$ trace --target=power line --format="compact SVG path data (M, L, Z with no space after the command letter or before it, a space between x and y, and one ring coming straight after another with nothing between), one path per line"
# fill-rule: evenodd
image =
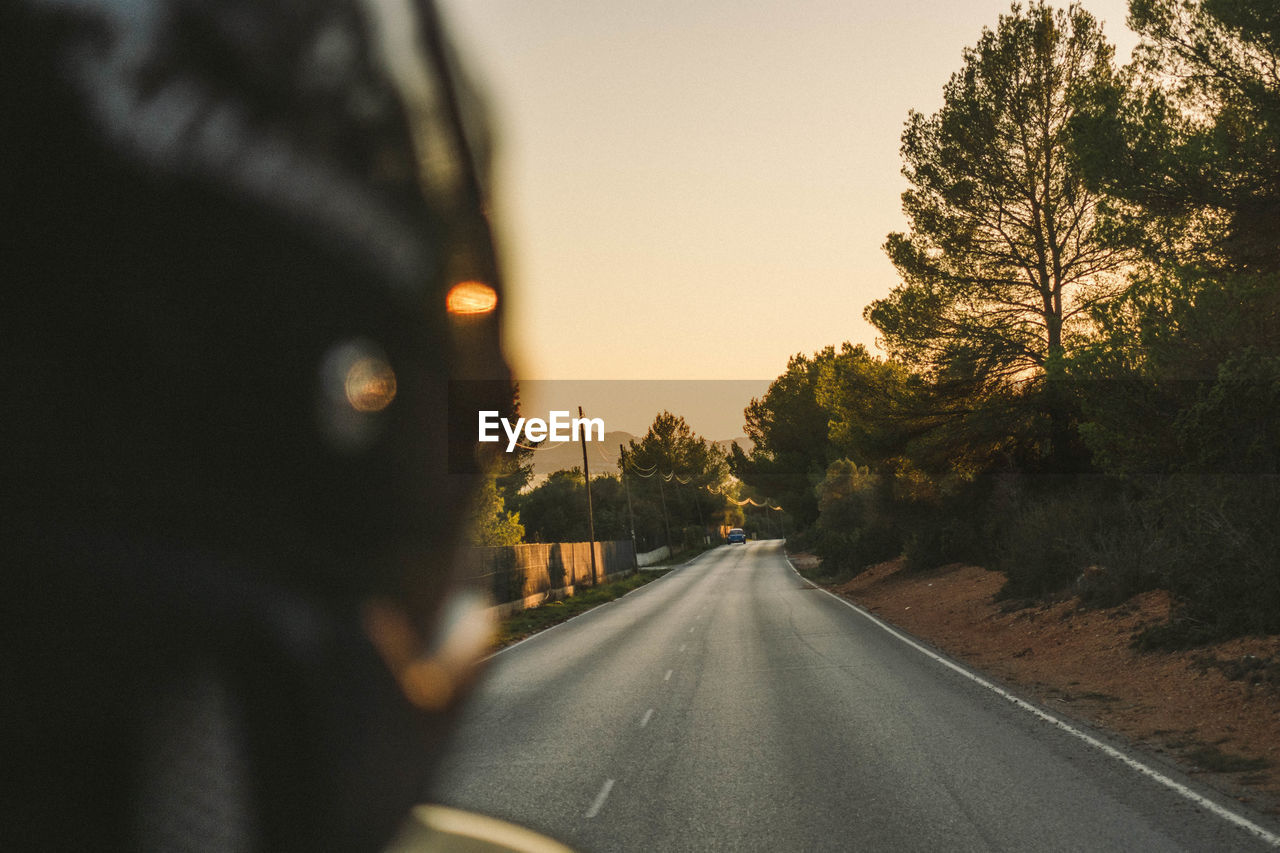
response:
M572 443L571 439L564 441L558 442L551 444L545 444L541 443L535 446L526 445L522 443L516 442L515 446L529 450L536 451L553 448Z

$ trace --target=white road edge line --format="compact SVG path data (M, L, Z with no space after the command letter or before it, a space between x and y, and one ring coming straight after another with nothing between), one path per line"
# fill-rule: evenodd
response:
M670 669L665 672L664 678L664 682L670 681L674 671Z
M937 662L992 692L1023 710L1073 736L1109 756L1121 762L1140 774L1160 784L1274 847L1280 847L1280 837L1246 818L1197 793L1186 786L1166 776L1138 760L1076 728L987 680L981 676L923 646L872 614L850 601L814 584L800 574L784 553L784 558L793 572L808 585L824 593L848 607L897 639Z
M588 819L593 818L599 813L608 797L615 783L615 779L607 779L591 806L585 814L584 817Z
M649 708L643 716L639 726L642 728L646 727L655 712L653 708Z

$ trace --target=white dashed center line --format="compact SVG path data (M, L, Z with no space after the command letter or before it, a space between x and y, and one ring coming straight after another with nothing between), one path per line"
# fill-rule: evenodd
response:
M615 783L615 779L607 779L592 805L585 814L585 818L594 818L600 811L604 805Z

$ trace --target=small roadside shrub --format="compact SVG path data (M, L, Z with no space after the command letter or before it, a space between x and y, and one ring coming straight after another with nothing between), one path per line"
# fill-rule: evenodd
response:
M1117 605L1142 592L1165 585L1167 568L1177 559L1177 547L1160 522L1143 504L1125 494L1099 503L1097 508L1101 518L1092 538L1081 541L1081 549L1087 565L1075 582L1074 589L1084 604L1105 607Z
M831 463L821 484L816 487L820 512L813 534L813 552L822 557L824 567L833 574L854 575L869 565L897 556L901 550L901 538L886 509L887 498L883 482L865 466L858 466L846 458Z
M811 552L815 545L818 533L816 526L812 526L799 531L794 531L787 536L785 542L785 547L788 552Z
M907 571L924 571L951 563L975 561L980 551L978 534L971 523L964 519L952 517L931 518L929 523L916 525L914 530L906 535L903 549Z
M1020 504L998 528L995 567L1006 575L1007 580L997 597L1002 599L1043 598L1071 589L1087 568L1097 564L1096 542L1105 541L1117 507L1117 498L1106 482L1096 478L1039 477L1020 496Z
M900 527L906 570L924 571L952 563L987 563L990 557L987 528L995 517L1004 517L996 508L999 478L989 476L971 480L955 477L934 481L900 463L893 474L894 479L892 508Z
M999 597L1003 599L1042 598L1066 592L1077 593L1085 604L1112 607L1143 591L1162 587L1174 596L1175 610L1170 622L1146 629L1134 642L1139 648L1183 648L1235 636L1280 631L1280 477L1269 475L1207 475L1196 474L1126 478L1085 477L1067 481L1043 481L1019 493L1019 506L1000 527L996 566L1008 577Z
M1187 647L1233 636L1280 633L1280 476L1187 475L1162 478L1153 484L1142 508L1150 525L1158 525L1166 548L1159 580L1174 596L1178 604L1170 623L1146 630L1137 640L1142 647Z

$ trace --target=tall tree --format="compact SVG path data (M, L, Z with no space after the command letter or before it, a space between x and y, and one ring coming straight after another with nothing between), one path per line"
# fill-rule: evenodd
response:
M697 525L705 526L712 523L725 506L723 490L729 473L725 455L716 446L693 431L682 417L663 411L657 415L642 439L630 441L627 451L627 463L633 472L645 471L652 486L648 491L659 494L658 501L665 500L673 524Z
M1112 471L1280 472L1275 412L1280 390L1280 72L1280 7L1248 0L1133 0L1129 23L1143 38L1126 73L1101 88L1075 120L1077 147L1092 183L1109 197L1108 214L1113 235L1141 251L1144 262L1122 302L1098 313L1101 336L1072 366L1082 376L1108 380L1093 384L1086 400L1087 431L1097 459Z
M480 460L483 480L473 502L472 511L467 537L471 544L481 546L506 546L520 543L525 531L520 522L520 514L512 508L519 493L532 476L531 450L519 447L512 453L507 453L500 443L480 445L481 453L473 458ZM511 419L517 416L520 408L518 382L485 382L490 399L499 407L500 416ZM457 428L469 431L475 428L473 421Z
M496 454L495 469L497 491L508 506L513 505L518 497L528 486L532 480L534 472L533 454L535 445L528 445L521 443L510 453L503 452ZM512 382L512 398L510 414L503 413L512 422L519 418L521 408L519 382Z
M587 504L585 482L581 469L576 467L552 472L541 484L519 495L515 502L528 542L585 542L588 537ZM592 476L592 497L596 540L623 540L629 538L627 504L621 481L614 475L605 474Z
M935 373L989 386L1050 373L1091 306L1117 293L1128 253L1104 241L1099 231L1098 194L1089 190L1069 146L1070 124L1081 98L1113 76L1112 51L1095 19L1075 3L1063 12L1038 2L1025 10L1017 4L963 54L964 66L945 84L943 107L931 116L912 111L902 138L903 173L911 185L902 197L911 232L890 234L885 247L902 280L889 296L869 305L864 315L880 330L891 354Z
M682 417L663 411L657 415L645 435L638 440L629 441L627 456L636 466L646 469L656 466L661 473L674 474L684 480L696 481L699 486L719 487L728 473L724 456L713 444L693 431Z
M1101 188L1119 201L1118 218L1150 258L1172 268L1213 274L1280 273L1280 34L1280 7L1255 0L1132 0L1130 25L1143 37L1125 77L1103 88L1077 120L1078 135L1092 175Z
M821 370L836 358L834 347L827 347L811 356L796 354L789 359L786 371L771 383L763 398L753 398L744 412L746 436L754 443L749 457L736 448L730 460L733 473L745 483L782 506L800 528L806 528L816 521L819 511L814 488L821 480L828 465L837 455L829 440L829 414L818 402L816 394Z
M901 451L918 417L915 404L918 396L918 384L906 369L893 361L871 355L864 346L845 342L837 354L820 364L816 387L816 401L828 415L828 435L831 443L841 456L858 465L876 467L885 459Z

